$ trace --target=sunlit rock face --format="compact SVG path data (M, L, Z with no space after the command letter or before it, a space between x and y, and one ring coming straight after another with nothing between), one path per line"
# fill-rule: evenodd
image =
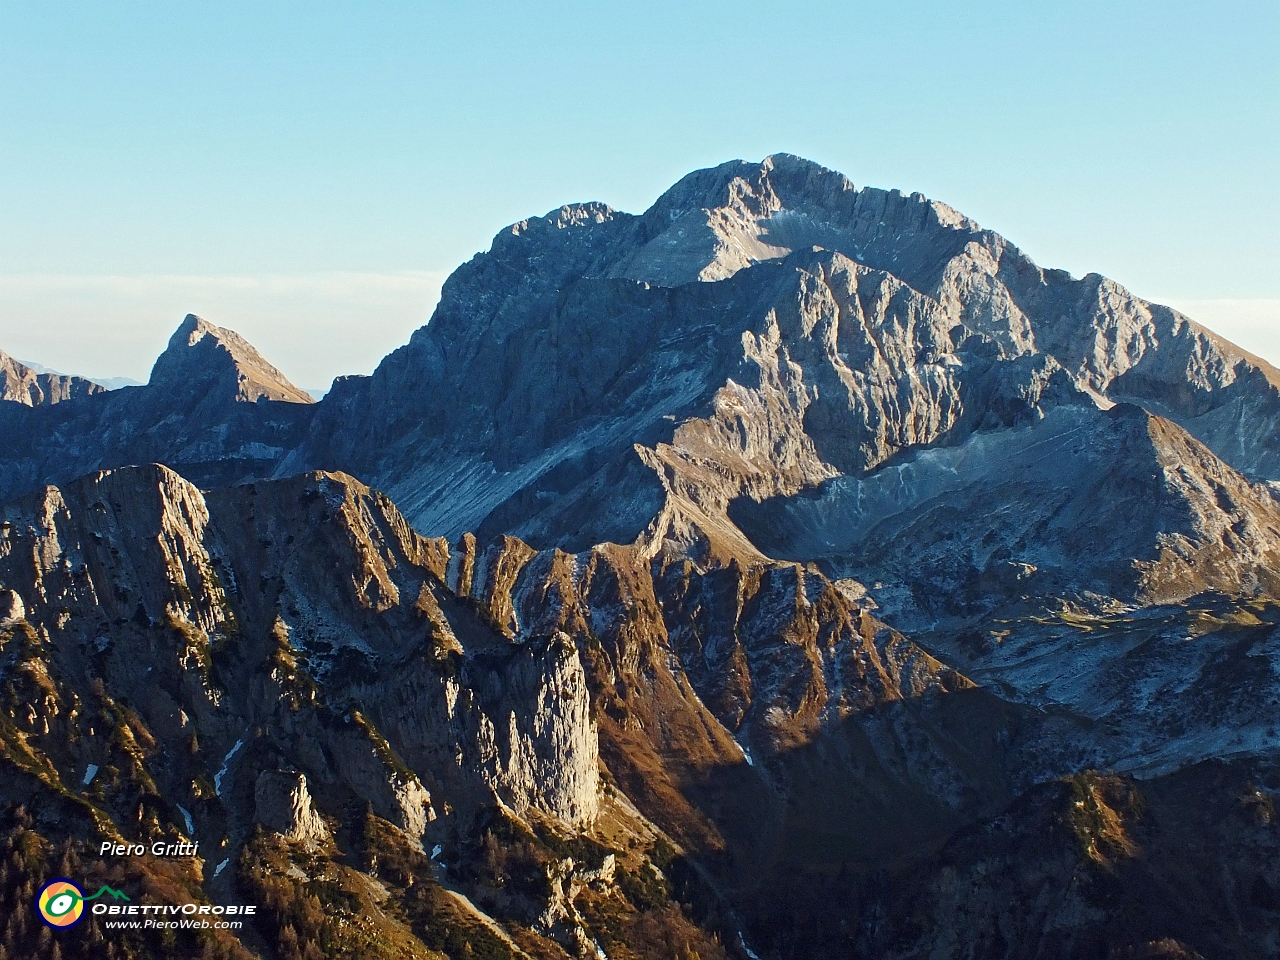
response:
M255 789L256 815L262 825L279 833L290 841L319 842L329 838L327 826L314 808L304 773L265 770L259 775Z
M440 785L458 809L497 797L519 811L537 809L570 823L589 822L597 810L596 746L582 666L572 643L562 640L517 647L454 599L442 581L448 548L415 534L389 501L343 474L316 474L204 494L171 470L158 465L101 472L61 489L51 487L6 511L0 558L8 615L68 649L61 668L96 655L115 695L129 698L149 725L205 743L174 775L208 776L218 797L244 787L276 832L314 840L320 835L306 782L322 793L348 791L417 840L438 815L425 782ZM280 774L269 763L279 756L298 772ZM487 658L473 666L469 657L477 648Z
M55 404L69 399L105 392L106 388L99 384L81 377L38 371L21 363L0 350L0 401L6 401L32 407L48 404Z

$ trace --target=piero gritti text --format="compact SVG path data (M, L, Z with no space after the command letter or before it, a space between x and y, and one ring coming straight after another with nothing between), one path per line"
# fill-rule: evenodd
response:
M110 841L105 841L100 844L99 856L140 856L148 854L157 857L182 858L198 856L199 842L188 842L168 843L160 841L148 845L133 843L118 843Z

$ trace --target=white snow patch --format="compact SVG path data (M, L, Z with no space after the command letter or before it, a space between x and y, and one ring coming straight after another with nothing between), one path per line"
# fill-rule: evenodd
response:
M183 816L189 837L194 837L195 835L193 821L190 813L181 805L176 806Z
M228 764L235 754L240 750L243 745L243 740L239 739L225 757L221 767L215 776L214 781L216 795L221 796L221 788L222 780L228 770Z
M229 863L229 857L217 865L214 872L214 876L215 878L226 868Z
M87 786L91 783L99 769L98 765L92 764L88 764L86 770L83 781L83 785Z

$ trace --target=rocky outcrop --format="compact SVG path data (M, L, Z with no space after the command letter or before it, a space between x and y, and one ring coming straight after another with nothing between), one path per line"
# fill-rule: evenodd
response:
M497 721L481 722L477 735L479 757L494 789L519 812L532 806L570 824L593 821L598 807L598 736L592 719L586 676L572 640L563 633L554 635L545 653L538 649L522 650L489 677L500 680L500 689L480 690L482 701L504 700L511 706L483 711Z
M324 842L330 835L328 828L313 806L305 775L297 772L275 771L264 770L259 776L255 789L256 814L259 821L267 828L280 834L289 840L305 842Z
M323 474L229 490L208 498L171 470L156 465L100 472L61 489L52 487L6 511L0 546L0 582L13 591L10 612L56 638L77 638L107 658L113 690L139 704L148 725L219 746L207 759L192 759L222 798L255 781L259 807L276 776L245 780L255 765L283 757L325 797L352 793L416 841L439 814L425 781L443 786L447 803L462 810L498 798L517 811L536 810L571 823L590 822L597 808L597 749L583 669L574 645L563 638L516 645L443 587L448 549L413 532L389 501L346 476ZM370 676L403 677L370 685Z
M0 401L8 401L32 407L56 403L107 391L100 384L81 377L38 371L17 361L0 350Z
M21 620L25 618L25 607L20 596L15 591L7 590L0 593L0 621L10 621Z

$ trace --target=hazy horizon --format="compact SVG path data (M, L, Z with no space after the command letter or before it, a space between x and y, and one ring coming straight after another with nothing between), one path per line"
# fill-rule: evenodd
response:
M0 321L0 350L23 362L100 381L124 378L145 384L153 364L187 313L194 313L246 337L297 386L322 395L337 376L369 374L385 355L407 342L413 331L428 321L446 274L423 271L417 274L268 277L180 277L134 278L77 278L60 289L61 296L85 306L97 304L97 315L78 325L100 335L79 341L41 323L20 328ZM1280 367L1280 299L1145 298L1170 306L1272 364ZM188 289L202 292L187 299L211 305L212 309L172 308L141 318L137 304L155 298L177 303ZM0 304L22 299L21 283L0 275ZM377 338L362 335L363 316L373 303L381 310ZM129 362L106 369L96 359L104 343ZM26 284L38 290L52 278L39 278ZM48 346L45 356L34 353ZM329 311L318 317L315 309Z

